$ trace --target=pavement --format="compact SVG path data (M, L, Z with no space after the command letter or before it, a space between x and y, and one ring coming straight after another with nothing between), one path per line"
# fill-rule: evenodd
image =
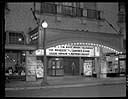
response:
M18 90L33 89L48 88L53 88L68 87L73 87L88 86L100 85L115 84L126 84L126 77L115 77L99 78L92 77L76 76L62 76L60 77L47 77L47 79L48 85L46 86L41 86L42 79L38 79L35 81L27 82L29 81L13 81L13 80L7 83L5 83L5 90Z

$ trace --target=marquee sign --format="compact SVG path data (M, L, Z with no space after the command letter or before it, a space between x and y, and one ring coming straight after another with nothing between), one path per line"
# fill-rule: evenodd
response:
M99 52L100 54L99 49L99 48L94 46L90 46L80 45L70 45L64 44L66 45L60 45L53 47L49 47L51 48L46 49L46 55L49 56L68 56L83 57L90 57L99 56ZM44 51L42 49L38 49L37 51L36 49L36 55L44 55Z

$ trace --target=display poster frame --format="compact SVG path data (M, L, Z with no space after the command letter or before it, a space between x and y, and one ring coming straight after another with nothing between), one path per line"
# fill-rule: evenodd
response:
M83 65L83 72L84 76L92 76L93 74L93 60L84 60Z
M43 78L44 76L44 66L42 61L41 60L37 60L37 64L36 73L36 77L39 78Z
M34 52L34 50L31 54L30 51L27 51L26 54L26 81L36 81L36 73L37 63L36 56Z

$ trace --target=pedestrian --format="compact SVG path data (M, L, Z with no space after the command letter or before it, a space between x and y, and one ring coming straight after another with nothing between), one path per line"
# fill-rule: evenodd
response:
M75 63L73 61L72 66L72 75L74 75L75 71Z

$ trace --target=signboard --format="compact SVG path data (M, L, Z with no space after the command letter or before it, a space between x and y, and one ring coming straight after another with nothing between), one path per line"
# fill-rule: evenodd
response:
M70 45L64 44L66 45L59 45L55 47L48 48L46 51L46 55L49 56L68 56L83 57L94 57L95 56L94 53L94 46L90 46L78 45ZM39 50L36 50L36 55L43 55L44 53L45 52L41 49L37 49ZM100 51L99 50L96 46L95 49L96 56L99 56Z
M89 76L93 75L92 74L92 60L85 60L83 64L84 70L84 75Z

